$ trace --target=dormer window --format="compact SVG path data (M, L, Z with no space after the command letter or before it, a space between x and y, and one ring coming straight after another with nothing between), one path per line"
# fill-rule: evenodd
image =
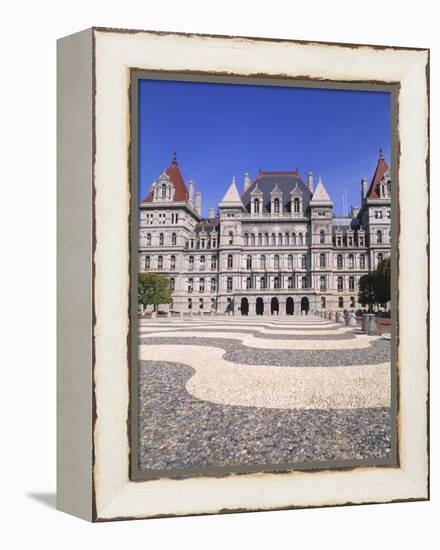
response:
M293 202L294 208L294 213L299 213L300 211L300 202L299 198L295 198Z
M255 200L254 198L254 213L260 213L260 201L257 197Z
M274 213L279 214L280 212L280 202L279 198L275 198L273 202L273 209Z

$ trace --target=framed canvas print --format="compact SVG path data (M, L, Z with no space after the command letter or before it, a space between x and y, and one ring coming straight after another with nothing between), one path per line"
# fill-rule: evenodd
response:
M58 509L94 521L422 500L429 499L428 412L429 384L428 342L429 50L236 37L195 35L93 28L58 41Z

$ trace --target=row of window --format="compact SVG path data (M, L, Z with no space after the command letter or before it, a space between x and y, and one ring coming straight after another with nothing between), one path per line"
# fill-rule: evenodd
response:
M272 279L265 276L255 278L249 277L246 278L246 289L258 288L261 289L268 289L272 288L277 289L285 288L290 289L298 288L305 289L311 288L310 278L306 276L298 278L299 286L296 286L296 278L292 276L287 277L287 287L284 286L284 278L277 276L273 277ZM354 291L358 286L358 281L355 277L351 276L348 279L348 291ZM327 290L327 279L324 275L319 278L319 289L323 291ZM344 277L337 277L337 290L341 291L344 290ZM227 291L233 291L233 277L227 277L226 282Z
M244 245L247 246L281 246L296 245L303 246L306 242L307 234L285 233L277 233L252 234L244 233ZM217 238L204 238L196 239L192 238L185 242L185 248L196 249L213 248L217 247ZM335 242L336 246L342 246L343 242L347 247L353 247L353 236L349 235L344 242L342 236L336 236ZM375 234L375 242L381 245L384 241L383 230L377 230ZM144 240L145 246L152 246L152 237L151 233L147 233ZM164 233L159 233L158 238L158 246L163 246L165 243L165 237ZM177 234L172 232L170 242L171 246L177 246ZM325 232L321 231L319 235L319 244L325 244ZM234 245L234 236L231 231L228 236L228 245ZM359 235L356 241L360 246L364 246L364 237ZM391 231L388 236L391 238Z
M277 234L273 233L258 233L258 235L245 233L244 236L244 246L266 246L299 245L301 246L305 244L307 235L302 233L297 234L295 233L285 233L284 236L281 232ZM232 242L228 243L232 245Z
M251 255L247 255L245 259L245 266L248 271L255 267L254 259ZM268 266L268 258L264 255L260 255L259 260L259 269L266 270ZM279 255L273 255L273 269L278 270L283 266ZM144 269L147 270L153 268L150 255L145 255L143 263ZM298 265L301 269L307 269L307 256L302 254L299 258ZM348 254L347 269L355 269L355 258L353 254ZM203 271L207 268L207 258L203 255L199 257L199 269ZM217 257L213 255L209 259L209 266L211 270L217 270ZM164 256L158 255L157 260L156 269L165 269ZM176 270L177 260L175 255L171 255L169 262L169 270ZM195 266L195 257L191 255L188 258L187 267L189 271L193 271ZM319 254L319 268L325 268L327 259L325 253ZM364 254L359 255L359 269L366 269L366 258ZM293 255L288 255L287 260L287 269L291 271L294 267L294 259ZM338 269L344 269L344 257L339 253L336 264ZM227 269L233 269L233 254L228 254L226 265ZM377 253L377 263L381 262L384 258L383 253Z
M145 220L145 225L153 225L155 220L153 213L147 213L143 212L141 215L141 219ZM165 225L167 222L167 217L166 213L158 213L157 218L157 225ZM174 225L178 224L179 220L179 213L171 213L170 219L170 223Z
M247 270L251 270L254 265L253 257L251 255L247 255L245 259L245 265ZM319 256L319 267L323 268L327 267L327 258L325 253L321 253ZM280 269L282 263L279 255L273 255L273 269ZM300 255L298 264L302 269L306 269L307 263L307 255ZM348 269L355 269L355 258L353 254L349 254L347 265ZM265 270L267 266L267 262L266 255L260 255L259 262L259 268ZM294 255L288 255L287 260L287 269L291 271L294 267ZM359 269L366 269L366 258L364 254L359 255ZM343 269L344 265L344 259L342 254L337 255L337 269ZM233 255L229 254L227 257L227 269L233 269Z
M263 201L259 198L253 198L251 212L255 214L261 214L263 210ZM277 197L272 200L271 206L271 212L277 214L282 213L282 204L281 199ZM302 209L302 201L297 197L292 200L292 211L297 214L301 213Z

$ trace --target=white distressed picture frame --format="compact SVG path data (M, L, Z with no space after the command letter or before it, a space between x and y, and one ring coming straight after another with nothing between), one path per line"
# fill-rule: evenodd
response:
M428 414L428 217L429 119L428 86L429 50L298 42L292 41L115 30L95 28L61 39L58 46L58 95L59 101L58 152L58 306L58 508L91 521L229 512L429 499ZM398 467L366 467L347 470L303 471L140 481L130 481L129 403L130 387L129 367L130 211L130 69L202 73L334 81L398 83L399 270L398 275Z

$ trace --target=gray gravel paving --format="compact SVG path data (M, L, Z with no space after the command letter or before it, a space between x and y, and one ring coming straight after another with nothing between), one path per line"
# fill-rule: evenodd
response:
M224 406L195 399L185 390L185 384L193 373L192 367L172 362L151 362L141 361L139 378L140 436L140 469L196 468L207 466L225 466L303 463L332 460L384 459L390 456L391 417L389 408L346 410L295 410ZM253 350L246 349L246 357L235 341L229 342L221 339L221 345L228 349L228 354L241 362L253 363ZM262 363L280 352L265 353L266 350L255 350L258 354L255 362ZM321 359L316 359L318 365L330 352L316 352ZM341 364L341 355L349 352L338 352L333 364ZM289 353L291 363L298 353ZM278 363L288 359L281 353ZM314 363L310 358L311 351L307 351L308 361ZM165 343L163 338L154 343ZM206 340L199 345L206 345Z
M373 341L367 348L347 350L283 350L252 348L244 346L241 342L234 339L226 339L204 338L202 335L195 337L170 338L164 337L142 338L138 339L140 344L163 345L188 345L211 346L223 348L225 352L224 359L235 363L282 366L344 366L374 364L390 361L390 341L382 338Z

